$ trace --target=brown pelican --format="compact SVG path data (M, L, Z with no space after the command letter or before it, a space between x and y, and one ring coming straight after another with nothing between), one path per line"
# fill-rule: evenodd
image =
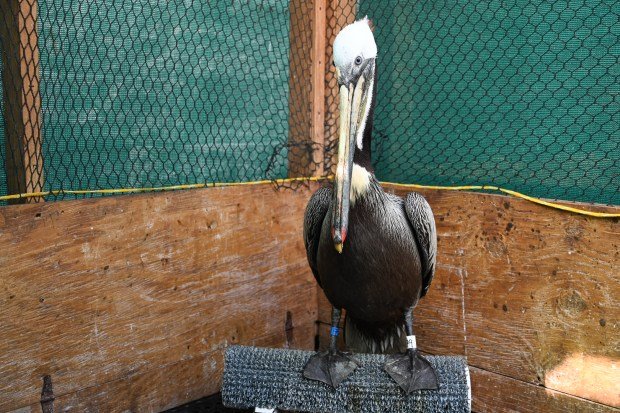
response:
M334 188L323 187L312 196L307 206L304 221L304 238L309 264L316 278L332 305L332 336L329 351L312 356L304 370L304 377L324 382L335 387L354 371L358 364L352 355L337 350L336 340L342 308L346 310L345 341L348 347L355 352L390 354L384 370L408 393L417 389L437 389L436 372L415 346L412 310L428 289L434 274L437 244L434 218L430 206L420 194L410 193L404 199L384 191L375 177L371 164L371 134L374 110L377 48L367 19L362 19L344 28L334 41L334 59L339 87L340 111L338 160Z

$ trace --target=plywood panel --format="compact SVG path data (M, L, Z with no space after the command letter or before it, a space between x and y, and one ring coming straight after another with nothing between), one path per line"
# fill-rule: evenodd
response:
M620 275L620 225L617 220L589 218L544 207L525 201L502 196L438 191L424 191L437 216L439 239L439 262L462 271L466 339L465 352L471 365L526 382L612 405L619 405L617 392L610 391L610 382L617 382L617 365L620 358ZM596 362L579 369L580 355L592 357ZM562 374L567 363L573 366L571 377ZM598 373L593 376L588 373L593 370Z
M211 352L203 354L152 370L132 372L122 378L57 397L53 402L55 411L103 411L108 412L139 411L162 411L216 393L220 391L223 368L224 347ZM288 345L297 348L311 348L314 325L309 324L293 328L295 339L293 343L287 343L284 336L281 332L249 340L248 345L282 347ZM36 412L41 411L40 403L26 407L25 411Z
M472 410L478 413L538 412L553 413L579 412L584 413L598 413L617 412L617 409L567 394L517 380L498 374L493 373L474 367L470 367L473 399Z
M56 396L68 395L131 376L159 370L165 376L167 367L185 360L197 359L232 343L248 343L261 336L281 337L272 344L290 341L307 348L312 346L316 316L316 287L306 262L301 232L302 213L310 192L302 190L276 193L270 185L252 187L218 188L194 191L15 206L0 209L0 308L0 411L19 408L39 402L43 375L51 374ZM158 403L174 392L163 388ZM286 331L287 326L313 326L307 329Z

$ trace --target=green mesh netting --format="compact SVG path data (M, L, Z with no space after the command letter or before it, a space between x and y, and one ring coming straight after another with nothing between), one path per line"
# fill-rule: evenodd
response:
M376 164L378 176L384 180L439 185L493 184L540 197L620 204L620 42L620 2L591 0L585 1L425 1L387 0L382 2L361 0L358 16L367 15L374 20L378 49L378 103L375 115Z
M252 180L265 177L265 167L276 145L286 142L288 134L288 79L289 19L286 1L254 2L223 1L215 2L159 1L143 2L83 2L42 0L40 14L42 45L43 100L45 125L44 133L47 186L65 188L106 188L155 186L214 181ZM277 159L276 176L286 176L286 151Z
M356 6L350 1L329 3L327 36L331 39L342 23L367 14L374 22L378 49L378 97L374 135L374 157L378 176L381 180L439 185L492 184L540 197L620 205L620 2L599 0L531 1L464 1L360 0ZM291 127L310 122L307 112L291 120L292 87L291 58L291 12L305 13L294 20L311 21L312 1L261 0L94 2L72 2L65 0L40 0L37 21L39 36L42 110L42 141L44 189L101 189L281 178L291 174ZM327 171L333 158L334 118L326 113ZM4 142L6 101L1 100L0 142ZM0 196L7 193L5 168L0 168ZM7 19L7 2L0 2L0 20ZM306 51L309 77L311 44L301 44ZM309 79L293 79L303 88L310 87ZM0 157L6 163L7 148L0 144ZM312 37L294 30L306 40Z
M288 0L190 2L186 1L80 2L61 0L39 0L39 36L43 129L44 189L94 189L159 186L220 181L224 182L286 177L289 118L289 19ZM0 194L6 194L6 181L1 179Z

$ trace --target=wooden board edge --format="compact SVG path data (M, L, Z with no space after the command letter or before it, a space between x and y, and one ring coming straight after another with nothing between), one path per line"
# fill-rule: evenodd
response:
M620 411L615 407L606 405L572 395L518 380L510 377L495 373L469 365L472 388L472 411L479 413L523 412L545 412L549 413L582 412L610 413Z
M0 33L3 39L4 48L2 56L5 68L3 72L3 85L5 104L5 133L6 161L7 190L9 194L40 192L43 186L42 123L39 52L37 24L38 14L38 0L15 0L4 2L0 9L6 13ZM12 200L8 203L34 203L43 201L43 197L30 197Z
M163 411L205 397L218 393L221 389L221 382L224 366L224 356L225 346L202 355L179 361L152 369L139 370L120 378L65 394L53 395L52 405L55 411ZM287 343L284 334L266 335L242 344L264 347L292 348L308 350L312 348L314 323L307 323L293 328L295 336L302 338L294 343ZM16 408L13 413L42 412L41 403L37 403Z
M426 188L417 188L409 187L396 183L383 183L382 186L388 191L403 196L407 193L412 192L418 192L428 197L440 196L457 192L464 194L466 196L478 196L482 200L497 201L511 201L527 203L541 207L544 206L531 201L511 195L463 190L438 189ZM544 198L539 198L543 201L560 204L568 207L586 210L587 211L620 214L620 206L582 202L550 199ZM555 209L563 213L578 215L572 212ZM619 218L610 218L617 221Z

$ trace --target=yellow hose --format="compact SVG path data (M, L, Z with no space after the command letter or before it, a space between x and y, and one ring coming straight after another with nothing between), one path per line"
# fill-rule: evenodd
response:
M64 195L105 194L113 194L134 193L191 189L210 187L241 186L245 186L274 183L279 185L292 182L307 181L317 181L327 179L332 179L332 176L324 177L306 177L288 178L272 180L264 180L244 182L232 182L228 183L222 182L178 185L157 187L139 188L130 188L87 190L56 190L0 196L0 201L4 201L22 198L40 197ZM565 211L598 218L616 218L620 217L620 213L610 213L591 211L547 201L515 191L495 186L487 185L444 186L409 184L386 182L380 183L407 188L420 189L447 190L490 190L497 191L538 204Z
M611 213L591 211L573 207L557 203L546 201L542 199L529 196L519 192L491 185L450 186L432 186L412 184L405 184L397 183L383 182L381 183L408 188L425 189L459 190L492 190L497 191L538 204L561 210L588 216L599 218L615 218L620 217L620 213Z

